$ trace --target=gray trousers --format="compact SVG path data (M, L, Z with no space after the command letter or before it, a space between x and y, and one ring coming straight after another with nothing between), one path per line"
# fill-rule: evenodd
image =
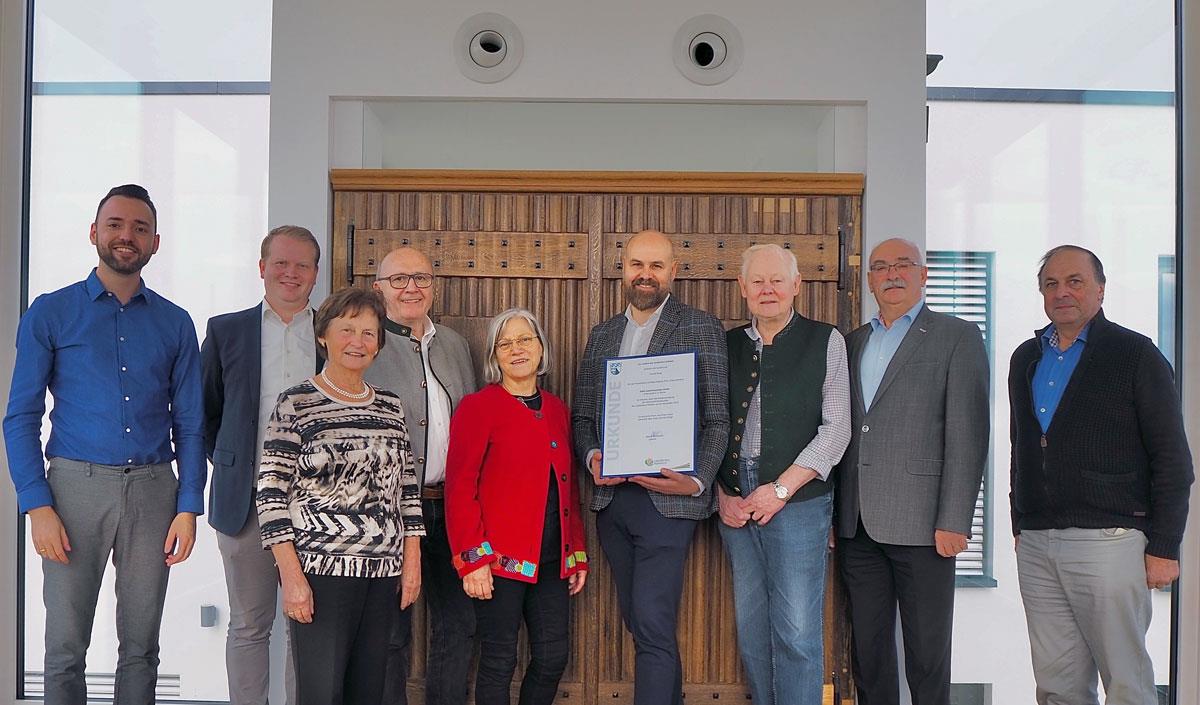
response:
M216 532L217 542L225 572L230 612L226 644L226 663L231 705L266 705L268 701L270 665L270 637L278 612L279 574L271 552L263 548L257 514L252 511L246 523L237 535L231 536ZM287 703L295 703L295 673L290 652L285 659L285 686ZM288 629L280 629L287 640Z
M1144 551L1147 541L1142 531L1122 529L1067 529L1022 531L1017 553L1019 583L1029 630L1038 705L1098 705L1097 673L1104 684L1107 705L1157 705L1152 664L1144 642L1151 619L1151 598L1146 583Z
M115 614L118 651L114 698L115 705L154 705L159 659L159 633L168 579L164 548L165 537L176 514L177 480L169 463L149 466L117 467L51 458L47 474L57 513L63 522L71 548L66 565L43 559L43 597L46 610L45 655L45 702L49 705L85 705L87 698L85 676L87 652L104 572L110 556L115 569Z

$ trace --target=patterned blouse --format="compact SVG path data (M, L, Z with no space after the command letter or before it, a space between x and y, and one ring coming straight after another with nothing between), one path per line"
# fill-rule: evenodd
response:
M420 499L401 403L396 394L376 388L370 401L353 404L332 399L307 380L281 393L265 435L256 499L264 549L281 542L293 541L305 574L353 577L386 577L400 575L404 537L425 535Z

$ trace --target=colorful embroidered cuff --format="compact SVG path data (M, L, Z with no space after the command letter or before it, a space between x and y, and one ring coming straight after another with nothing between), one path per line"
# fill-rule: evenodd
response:
M487 563L493 560L494 552L489 542L485 541L478 546L471 548L452 557L452 564L460 576L477 568L479 563Z
M517 576L522 576L528 578L537 578L538 563L532 561L515 559L507 556L500 556L498 560L498 564L501 571Z
M585 551L577 551L572 554L568 554L566 557L566 567L568 571L576 567L576 565L587 564L588 562L588 558Z

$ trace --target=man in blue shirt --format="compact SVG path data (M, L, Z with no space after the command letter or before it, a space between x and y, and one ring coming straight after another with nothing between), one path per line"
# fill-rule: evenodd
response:
M1168 586L1178 577L1180 551L1194 471L1171 367L1150 338L1108 320L1102 308L1106 279L1102 263L1093 252L1075 245L1061 245L1044 254L1037 276L1049 324L1016 349L1010 367L1011 440L1010 497L1020 591L1026 613L1038 704L1097 705L1101 679L1108 704L1152 705L1158 701L1153 666L1144 642L1153 612L1149 590Z
M853 636L855 685L859 705L900 705L899 672L895 633L898 611L903 634L905 675L914 705L949 705L956 556L966 549L990 440L989 362L979 328L973 323L931 310L923 301L927 272L919 247L895 237L877 245L868 259L868 285L879 307L879 315L847 336L851 390L852 439L834 475L838 483L835 525L839 565L847 590Z
M159 631L170 566L188 559L194 544L196 516L202 513L205 469L199 354L194 325L186 312L144 286L139 273L159 247L155 208L144 187L130 184L111 189L100 203L89 235L101 261L85 280L36 299L21 320L8 410L3 423L10 472L16 488L19 510L29 515L34 548L43 559L45 608L45 701L54 705L83 705L86 701L85 662L101 581L110 556L116 570L116 629L119 642L114 703L153 703L159 660ZM44 465L40 440L47 388L54 399ZM178 461L178 480L170 462Z

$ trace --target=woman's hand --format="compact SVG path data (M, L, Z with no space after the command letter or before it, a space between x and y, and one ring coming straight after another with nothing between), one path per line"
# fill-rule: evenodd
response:
M569 595L574 596L581 592L587 580L587 570L585 569L568 576L569 588Z
M281 575L284 615L300 623L311 623L315 612L312 592L306 577L301 573L297 574Z
M407 537L404 542L404 548L401 581L400 602L400 609L406 609L416 601L420 593L422 576L421 567L420 537Z
M493 579L490 562L474 570L463 577L463 589L468 596L475 599L491 599L493 591Z

